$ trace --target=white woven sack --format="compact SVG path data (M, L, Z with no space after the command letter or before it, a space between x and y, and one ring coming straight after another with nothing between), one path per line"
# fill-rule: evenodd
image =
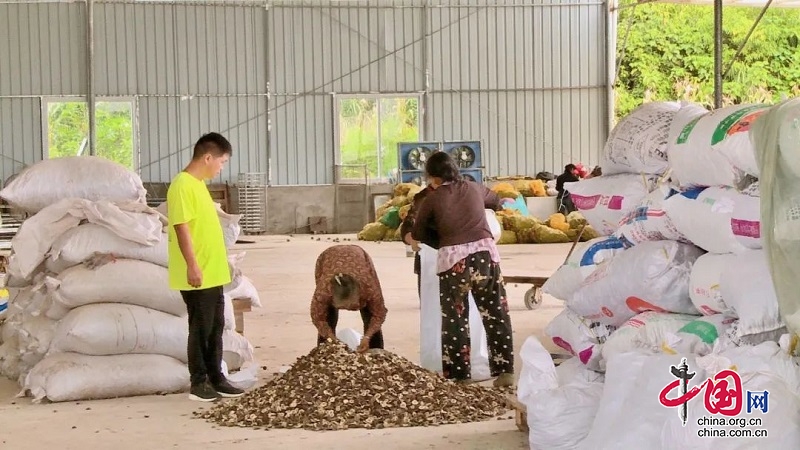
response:
M652 311L648 311L637 315L630 319L612 334L607 340L602 349L603 368L605 369L605 362L616 355L637 350L652 353L658 353L668 335L676 333L687 324L694 320L695 316L683 314L664 313Z
M596 268L602 262L610 259L615 255L625 249L623 242L611 235L610 237L599 237L577 246L566 263L559 268L545 283L542 288L543 292L563 301L568 301L583 282Z
M656 177L626 174L597 177L571 183L565 183L564 188L568 191L575 206L598 233L605 236L611 235L617 230L620 220L643 200L655 187Z
M233 299L242 298L250 299L251 305L253 307L262 307L262 305L258 291L250 279L241 273L233 278L233 280L230 284L225 286L224 292Z
M686 238L678 231L664 209L664 202L675 193L668 184L661 183L657 188L647 195L643 201L622 218L614 235L618 238L628 247L647 241L672 240L686 242Z
M569 308L579 315L587 319L618 327L637 314L647 311L699 314L689 297L689 283L691 267L695 261L703 252L695 246L672 241L651 241L642 243L622 252L609 261L602 264L586 279L567 304Z
M687 106L677 113L670 131L670 145L668 151L668 156L673 176L683 186L737 186L747 173L758 177L759 172L755 157L755 150L749 135L750 125L769 108L765 105L746 104L727 107L708 112L698 105Z
M74 266L59 274L57 278L47 278L46 284L55 307L48 311L48 316L54 319L62 319L68 310L84 305L98 303L119 303L136 305L157 310L178 316L186 315L186 308L180 293L169 288L167 269L148 262L126 259L120 259L91 270L82 265ZM55 311L60 306L62 311Z
M112 303L89 304L73 309L59 322L51 348L52 353L72 352L88 355L102 356L120 354L160 354L172 357L183 362L187 361L187 346L188 326L186 317L180 317L135 305Z
M146 191L138 174L129 170L120 164L98 156L71 156L42 160L25 169L7 186L0 192L0 196L16 207L30 213L36 213L47 206L67 198L79 198L94 201L105 199L113 202L122 201L138 201L145 203Z
M593 322L582 318L565 307L547 326L545 332L553 341L556 345L567 351L578 359L586 367L593 370L600 370L601 349L603 344L615 329L615 328L597 322Z
M699 257L695 262L692 268L690 279L690 295L692 302L699 311L705 315L714 315L728 311L729 309L724 300L720 287L722 274L730 265L735 263L737 259L736 255L732 254L715 254L709 253Z
M586 436L596 415L603 389L603 376L587 369L575 358L566 361L556 368L549 353L535 337L531 336L523 344L519 354L522 364L517 393L518 400L526 406L529 430L528 437L530 448L535 449L561 450L574 449Z
M752 335L776 330L784 327L779 308L778 301L767 260L766 252L762 250L753 250L739 255L726 267L721 276L720 283L721 294L729 310L728 315L739 318L738 331L740 336Z
M238 370L247 363L254 361L254 349L251 343L243 336L233 330L224 330L222 338L223 340L223 359L229 370Z
M731 222L736 205L743 200L749 200L749 197L740 193L733 187L716 187L691 189L672 196L664 202L664 209L679 233L697 246L709 252L718 254L743 252L748 250L733 233Z
M33 397L34 402L39 402L46 398L53 402L73 401L174 393L186 390L189 386L189 372L186 365L175 359L164 355L146 354L133 354L106 356L94 356L71 353L59 353L47 357L36 365L24 379L24 391Z
M720 337L725 335L726 331L736 319L730 318L722 314L716 314L714 315L701 317L685 325L674 334L668 333L661 349L666 353L673 354L687 354L704 355L709 354Z
M168 257L168 247L167 234L163 233L159 242L150 246L141 244L122 238L111 229L97 224L87 223L71 229L59 237L52 246L46 264L47 269L54 273L59 273L65 269L81 263L91 257L95 252L112 254L119 258L133 259L149 262L160 266L167 267Z
M763 248L761 236L761 202L758 181L743 191L738 197L731 216L731 228L734 236L741 245L750 249L759 249Z
M629 115L621 119L612 131L604 147L603 159L601 163L604 174L608 175L620 173L633 173L662 174L668 169L667 152L670 126L676 113L680 108L680 102L652 102L646 103L632 111Z

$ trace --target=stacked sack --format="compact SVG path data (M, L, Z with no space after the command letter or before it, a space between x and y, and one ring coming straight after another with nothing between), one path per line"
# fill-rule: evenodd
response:
M548 326L548 333L556 343L578 357L589 367L600 371L610 355L638 347L654 351L707 353L720 336L736 345L776 341L785 330L778 314L777 301L760 241L758 187L754 150L748 137L749 124L765 110L760 104L724 108L711 113L696 105L665 102L643 104L614 128L604 149L603 168L609 175L566 185L575 204L589 222L606 236L575 250L569 261L552 276L543 290L567 303L564 311Z
M745 389L760 389L771 383L770 392L792 391L800 380L800 372L789 357L792 347L778 309L778 302L761 239L758 171L748 126L766 110L762 105L735 106L710 112L696 105L665 102L646 104L621 121L613 131L606 146L602 166L607 175L566 185L575 204L589 223L605 235L579 246L544 286L543 291L565 302L565 308L544 330L554 343L576 357L572 360L588 370L605 373L606 384L600 399L595 383L563 386L547 395L563 397L565 406L574 403L576 394L569 389L591 390L592 398L585 397L581 413L589 418L574 427L561 429L561 438L569 438L571 445L563 447L551 430L535 429L533 423L552 419L545 410L529 416L531 445L537 448L591 448L626 445L663 447L676 444L663 439L681 434L682 444L701 444L682 430L676 411L657 404L658 391L675 378L668 370L686 356L691 370L698 370L697 385L722 368L739 367ZM611 423L621 413L643 419L633 434ZM778 446L800 435L797 423L789 427L770 427L781 430L771 443ZM702 400L694 399L689 424L701 414ZM800 402L785 398L786 408L800 410ZM543 363L530 358L523 365ZM644 394L654 401L641 401Z
M358 240L371 241L401 241L400 230L400 226L410 210L415 195L424 188L412 183L403 183L395 186L393 193L393 197L378 208L376 212L377 221L367 224L357 235Z
M169 289L167 271L167 239L164 216L146 205L141 180L122 166L98 157L70 157L43 161L25 170L0 195L15 206L31 214L12 241L13 254L9 266L10 301L7 316L1 328L0 373L19 382L35 400L63 401L184 391L189 383L186 354L188 330L185 305L179 293ZM225 349L227 362L234 368L252 359L252 346L233 330L232 307L226 307ZM238 235L238 216L221 215L228 245L233 245ZM251 290L240 273L232 284L236 292ZM260 303L256 295L254 307Z

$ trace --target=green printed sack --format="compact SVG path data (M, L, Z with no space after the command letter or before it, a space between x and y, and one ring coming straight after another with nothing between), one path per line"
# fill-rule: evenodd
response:
M769 105L755 104L738 105L722 108L709 112L699 105L686 104L676 114L670 127L668 155L673 177L677 179L682 187L705 186L737 186L748 174L758 178L759 173L754 147L750 139L750 130L753 123L769 109Z

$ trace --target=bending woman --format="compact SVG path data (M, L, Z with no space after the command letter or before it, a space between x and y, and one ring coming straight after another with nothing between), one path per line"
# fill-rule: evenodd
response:
M491 375L497 377L494 386L510 386L514 383L512 327L500 267L500 257L485 216L485 208L498 209L500 202L498 196L482 185L462 179L452 158L445 152L437 152L429 158L426 164L426 174L433 191L429 193L417 212L412 232L413 239L424 242L438 242L437 271L439 278L442 313L442 361L444 377L462 382L470 381L470 337L468 315L468 293L472 293L486 330Z

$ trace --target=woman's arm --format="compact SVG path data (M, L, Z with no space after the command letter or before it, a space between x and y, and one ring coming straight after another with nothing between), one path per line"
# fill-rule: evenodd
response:
M411 231L411 235L414 240L421 242L430 242L434 240L429 226L433 219L433 206L434 200L433 202L430 195L425 201L421 202L419 209L416 214Z

